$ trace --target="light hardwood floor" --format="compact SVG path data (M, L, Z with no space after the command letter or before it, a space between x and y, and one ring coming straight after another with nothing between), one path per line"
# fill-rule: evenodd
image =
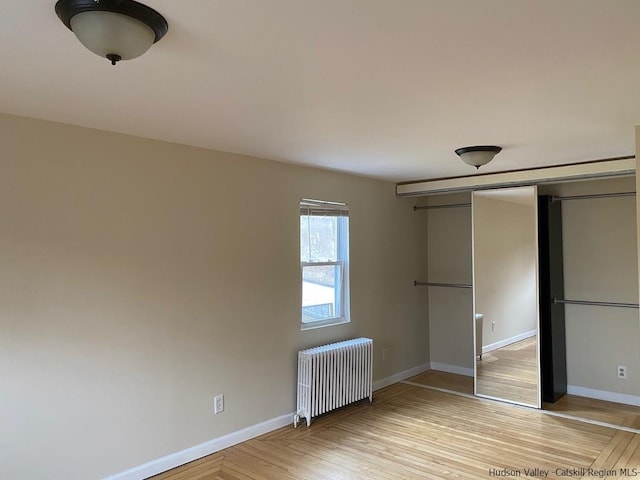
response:
M614 425L625 426L636 429L640 429L640 407L570 395L565 395L554 403L543 402L543 409L549 411L556 412L591 421L603 422ZM458 375L439 371L431 370L408 379L409 382L430 387L440 388L466 394L474 394L473 377Z
M588 475L589 471L574 470L583 474L570 478L624 478L621 468L640 468L640 435L550 415L537 410L452 394L414 385L399 383L374 393L373 404L366 401L332 412L314 421L310 427L286 427L227 449L155 477L154 480L266 480L417 479L467 479L494 478L505 469L519 473L519 478L543 478L541 473L527 475L525 469L536 468L549 471L547 478L567 478L566 469L593 468L615 470L616 476ZM451 385L460 379L448 379Z
M535 336L503 347L484 354L481 359L477 361L477 386L478 392L486 396L506 399L510 401L537 406L538 390L537 340Z
M456 392L473 395L474 393L474 382L473 377L434 370L429 370L407 380L407 381L421 385L450 390Z
M543 408L549 411L558 412L589 420L603 422L615 425L624 426L640 430L640 407L611 402L569 395L565 395L554 403L543 403Z

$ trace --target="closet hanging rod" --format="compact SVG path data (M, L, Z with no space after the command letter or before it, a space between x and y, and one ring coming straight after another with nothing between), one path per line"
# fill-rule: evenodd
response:
M570 304L581 305L598 306L611 307L634 308L639 308L638 304L627 303L609 302L585 301L580 300L576 300L560 299L554 298L553 303L556 304Z
M471 203L469 201L468 203L446 204L436 205L418 206L414 206L414 211L426 209L434 209L451 208L466 207L470 207Z
M622 197L635 196L637 192L619 192L615 193L611 193L591 194L571 196L552 196L552 201L554 202L568 200L573 200L590 199L599 198Z
M432 282L414 281L414 286L436 286L440 287L463 288L472 288L472 285L463 284L443 283Z

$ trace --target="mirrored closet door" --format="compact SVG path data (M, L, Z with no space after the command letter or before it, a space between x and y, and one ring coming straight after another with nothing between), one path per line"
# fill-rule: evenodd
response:
M538 238L537 188L533 186L475 191L472 196L474 314L475 318L475 395L541 408L539 355Z

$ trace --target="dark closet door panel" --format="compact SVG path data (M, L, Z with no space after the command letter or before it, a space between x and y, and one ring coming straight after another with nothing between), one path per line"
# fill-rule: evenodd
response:
M564 304L553 304L553 298L564 298L563 260L562 249L562 215L560 202L553 202L551 196L540 196L538 205L539 269L540 329L539 333L542 393L542 399L546 402L555 402L567 392L565 317Z

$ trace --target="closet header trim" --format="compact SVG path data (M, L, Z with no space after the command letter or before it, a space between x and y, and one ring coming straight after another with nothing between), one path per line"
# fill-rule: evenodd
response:
M554 183L588 179L605 178L624 176L630 176L635 174L635 155L610 159L556 166L493 173L477 175L398 183L396 187L396 195L400 197L421 196L435 194L479 190L485 189Z

